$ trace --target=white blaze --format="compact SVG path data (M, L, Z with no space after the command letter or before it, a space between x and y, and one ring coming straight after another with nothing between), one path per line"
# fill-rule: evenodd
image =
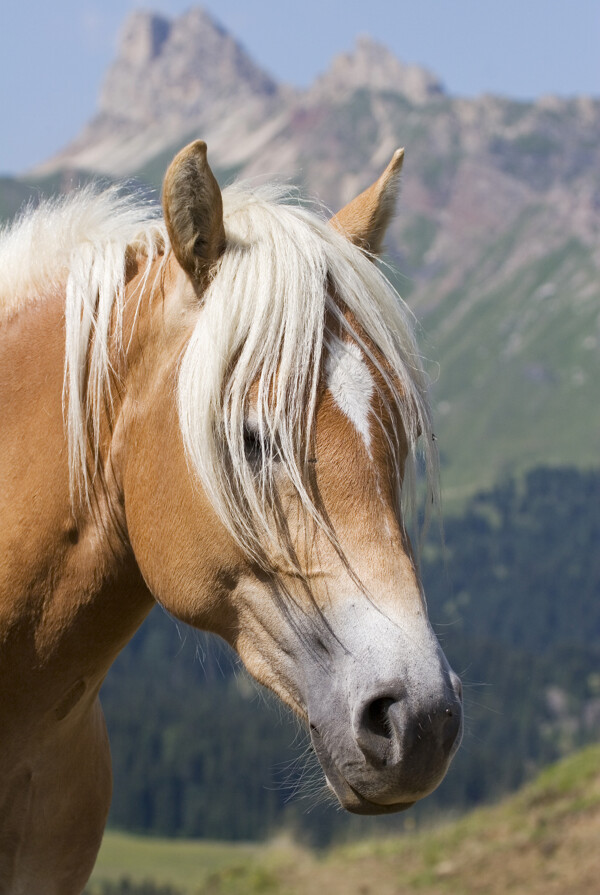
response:
M346 342L336 339L331 341L327 367L327 380L328 388L337 406L350 420L363 438L367 451L370 451L371 438L369 416L374 388L374 382L359 346L354 342Z

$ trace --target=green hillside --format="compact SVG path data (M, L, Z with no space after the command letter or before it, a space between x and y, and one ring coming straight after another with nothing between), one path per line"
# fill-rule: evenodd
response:
M439 374L434 389L436 424L443 464L444 495L450 501L543 462L552 465L570 464L589 468L597 465L600 454L600 415L597 411L600 374L600 280L591 249L567 233L540 258L530 259L526 248L547 209L529 208L513 231L487 244L458 286L445 296L433 311L424 314L423 325L426 335L425 353L439 361ZM418 297L422 307L427 307L428 297L426 290ZM524 250L518 259L520 243Z
M497 805L473 812L456 821L412 832L408 815L404 834L365 840L317 853L287 841L276 840L261 846L155 840L112 833L106 834L95 871L87 891L91 895L250 895L267 892L276 895L304 895L325 890L331 895L409 895L498 895L511 892L532 895L586 895L597 891L600 874L600 747L595 745L546 770L521 792Z

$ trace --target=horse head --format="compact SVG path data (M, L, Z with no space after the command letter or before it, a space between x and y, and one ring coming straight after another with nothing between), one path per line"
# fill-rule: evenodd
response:
M462 728L461 688L433 633L405 521L406 499L413 489L417 440L422 440L429 474L428 503L435 478L435 456L425 381L406 309L376 263L398 188L403 151L398 151L379 180L328 222L304 208L286 204L266 190L220 189L208 165L205 144L198 141L179 152L165 178L163 207L171 250L163 270L160 301L154 299L144 339L130 339L130 382L123 405L122 473L127 532L141 571L155 598L179 619L219 634L233 646L252 675L272 690L305 721L328 783L345 809L372 815L405 809L440 783L458 746Z

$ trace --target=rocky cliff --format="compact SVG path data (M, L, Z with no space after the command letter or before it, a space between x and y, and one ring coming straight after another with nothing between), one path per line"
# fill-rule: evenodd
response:
M64 167L85 169L118 176L133 172L162 150L192 133L215 134L225 146L232 139L250 134L277 114L291 91L283 89L249 57L240 44L201 8L195 8L174 20L145 11L136 11L127 20L122 30L116 59L108 71L100 96L98 112L76 140L38 171L45 173Z

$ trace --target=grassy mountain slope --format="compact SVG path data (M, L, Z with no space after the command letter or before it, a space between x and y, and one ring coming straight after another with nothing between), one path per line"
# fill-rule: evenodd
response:
M473 267L466 271L459 286L446 295L434 311L424 317L429 355L439 360L440 368L434 391L437 414L436 424L443 464L443 480L447 499L467 494L542 462L553 466L568 463L590 468L597 465L600 454L600 415L596 412L600 374L600 278L589 247L568 234L544 255L510 265L515 243L526 242L547 209L527 209L513 230L486 245ZM426 304L426 291L418 298Z
M260 846L234 846L203 842L151 840L111 833L106 835L89 889L90 895L136 894L135 885L151 879L157 886L171 886L171 895L251 895L257 893L304 895L308 892L326 891L331 895L399 895L418 892L422 895L497 895L510 892L532 895L588 895L597 891L600 872L600 746L593 746L544 771L532 784L501 804L472 812L461 819L436 828L342 846L319 854L282 841ZM130 881L130 888L117 886L126 876ZM405 825L410 831L410 814Z

